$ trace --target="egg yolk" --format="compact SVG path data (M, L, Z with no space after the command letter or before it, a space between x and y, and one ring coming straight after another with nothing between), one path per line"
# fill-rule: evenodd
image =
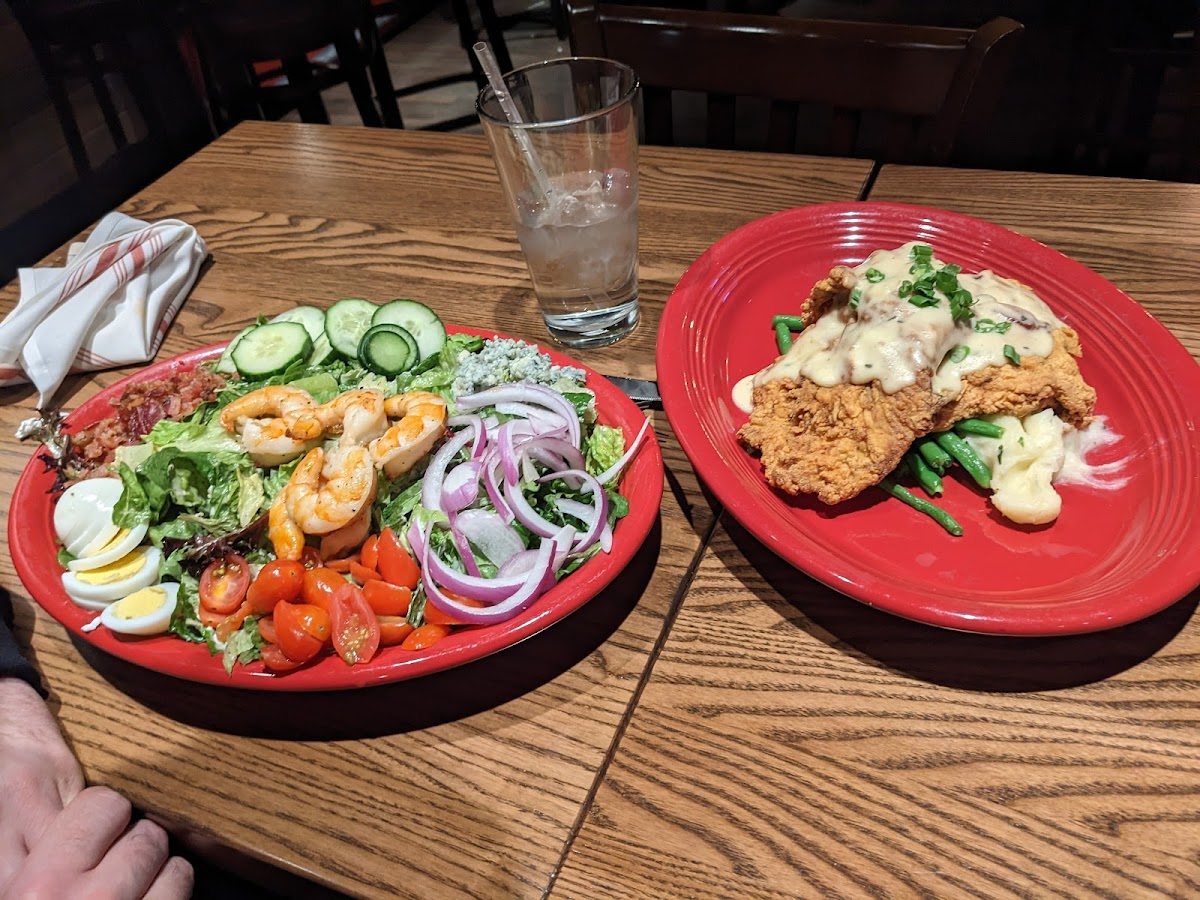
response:
M126 528L120 528L112 538L102 547L97 550L92 556L98 556L102 553L114 548L127 538L130 533L130 529Z
M167 591L158 585L139 590L119 601L112 608L112 613L115 617L128 620L147 615L161 607L167 599Z
M144 549L138 547L125 556L109 564L91 570L75 572L75 577L81 582L92 585L102 585L113 584L127 579L139 573L145 565L146 557Z

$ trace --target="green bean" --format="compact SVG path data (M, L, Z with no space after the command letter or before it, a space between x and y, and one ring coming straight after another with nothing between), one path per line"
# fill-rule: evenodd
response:
M790 331L797 332L803 331L806 326L803 317L794 315L777 315L773 317L772 325L777 328L782 323L788 327Z
M918 483L930 497L940 496L944 490L942 480L939 476L916 451L910 450L904 457Z
M903 487L895 484L888 479L884 479L879 483L879 487L892 496L933 519L949 533L954 536L961 536L963 532L962 527L946 512L939 507L923 499L916 496Z
M944 474L953 464L953 458L945 451L931 438L926 437L918 440L914 445L920 455L929 466L939 475Z
M962 465L980 487L989 488L991 473L990 469L973 449L958 435L951 431L936 434L935 439L939 445L957 461Z
M784 322L777 322L774 326L777 341L777 345L780 353L786 353L792 345L793 341L789 327Z
M1004 431L1002 427L988 421L974 418L968 418L955 423L952 429L960 434L969 434L998 439L1003 436Z

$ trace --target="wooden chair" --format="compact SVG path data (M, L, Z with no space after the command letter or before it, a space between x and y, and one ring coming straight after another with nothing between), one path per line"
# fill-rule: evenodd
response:
M487 79L473 51L473 46L479 39L479 30L476 26L468 0L450 0L450 6L457 25L459 41L467 57L469 68L464 71L400 87L393 93L398 99L453 84L472 81L481 89L486 85ZM493 51L501 71L506 72L513 68L503 31L503 24L495 9L494 0L473 0L478 13L482 30ZM373 13L377 19L387 16L399 16L405 12L405 0L371 0ZM450 131L478 123L478 115L471 114L425 126L425 130Z
M198 0L193 13L201 39L214 116L223 127L245 118L272 118L293 107L299 111L302 121L327 124L329 120L320 92L336 84L347 83L364 124L369 127L404 127L383 49L367 0ZM255 64L279 60L286 83L255 70ZM315 65L311 55L330 46L336 51L336 66ZM378 95L378 108L372 93Z
M674 90L707 94L706 146L732 148L739 133L749 130L738 109L739 97L768 101L765 119L765 149L873 158L888 162L949 163L962 134L986 124L986 113L998 98L1021 24L998 17L975 30L854 22L786 19L782 17L635 7L582 0L566 0L572 47L576 54L608 57L631 65L642 82L645 136L647 143L675 144Z
M118 157L130 148L145 156L146 148L132 145L154 142L162 158L177 161L211 137L202 89L182 58L179 44L186 26L172 2L144 6L133 0L9 0L15 18L24 31L44 79L69 152L80 179L91 177L95 162L90 156L71 101L71 83L86 79ZM122 84L132 102L133 125L139 117L146 139L127 133L112 86Z
M1056 168L1090 174L1200 181L1200 11L1183 3L1165 4L1147 9L1127 8L1115 0L1099 3L1095 18L1085 19L1074 39L1074 74L1062 120Z

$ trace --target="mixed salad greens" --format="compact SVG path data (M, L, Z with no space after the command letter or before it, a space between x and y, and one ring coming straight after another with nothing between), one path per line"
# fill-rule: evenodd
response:
M256 582L285 579L268 536L268 512L301 460L268 468L256 464L238 436L222 425L219 412L232 401L265 387L284 385L304 390L320 405L350 390L374 390L387 397L418 391L439 395L448 404L447 432L430 454L396 480L380 473L366 542L343 560L319 560L311 538L304 559L305 569L333 567L348 584L405 590L406 603L384 603L395 634L411 635L433 622L449 628L500 621L514 615L597 553L609 549L613 525L629 510L616 485L647 429L627 446L622 430L597 423L594 397L580 368L557 366L535 346L509 339L450 334L428 307L404 300L378 306L356 298L334 304L328 312L303 306L239 333L219 359L205 364L232 375L216 397L182 421L159 421L139 444L118 448L112 469L123 485L111 518L120 529L144 529L145 541L159 549L159 580L180 585L168 631L188 642L205 643L213 654L222 654L226 670L268 656L283 619L270 614L271 604L254 603ZM249 597L218 620L202 593L228 589L234 574ZM387 581L383 555L393 571L417 572L406 589ZM321 637L322 622L307 621L308 634ZM65 567L75 559L64 549L59 558ZM411 569L396 562L397 551L412 563ZM349 663L363 658L342 653Z

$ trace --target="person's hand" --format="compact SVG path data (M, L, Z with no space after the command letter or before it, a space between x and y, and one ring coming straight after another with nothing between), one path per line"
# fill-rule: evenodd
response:
M193 880L191 865L179 857L168 858L168 837L161 827L145 818L130 826L131 804L114 791L100 787L84 788L82 773L40 696L21 680L0 677L0 896L18 898L29 896L77 896L119 898L189 898Z

